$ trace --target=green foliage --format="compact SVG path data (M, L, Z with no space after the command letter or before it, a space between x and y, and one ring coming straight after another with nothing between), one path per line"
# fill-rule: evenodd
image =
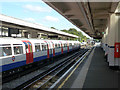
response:
M55 27L51 27L51 29L57 29Z
M71 28L68 30L63 29L65 30L60 30L67 33L72 34L79 36L78 40L81 42L86 41L88 38L85 36L79 31L78 32L75 28ZM77 38L73 39L74 38L70 38L70 40L77 40Z
M72 34L80 37L78 38L70 38L70 40L79 40L80 42L87 41L87 39L90 39L85 36L79 31L78 31L74 28L70 28L69 30L63 29L65 30L61 30L61 31L71 34ZM51 27L53 29L57 29L55 27Z

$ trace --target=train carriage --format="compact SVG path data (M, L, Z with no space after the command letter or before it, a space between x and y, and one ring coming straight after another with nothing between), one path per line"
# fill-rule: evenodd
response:
M46 52L48 52L48 48L47 43L43 40L31 39L29 40L32 44L33 50L33 60L34 62L43 60L49 57L48 53Z
M62 43L63 53L67 53L68 50L67 45L67 41L61 40L63 41L59 41Z
M61 48L61 43L57 40L52 40L51 42L53 43L54 51L54 55L55 53L54 57L55 56L60 55L62 51L61 50L62 46Z
M12 39L4 38L0 38L0 62L1 60L0 66L2 69L2 71L6 71L14 68L22 66L26 64L26 59L25 48L24 50L25 47L22 41L21 40L17 40L10 38Z
M46 53L50 56L47 57L50 58L54 56L54 51L53 42L52 44L50 40L45 40L47 41L43 41L47 43L48 51L47 49L48 52Z
M40 61L40 62L53 57L62 54L72 51L79 48L80 44L78 41L74 41L58 40L52 40L30 39L26 39L10 38L0 38L0 59L1 63L0 64L1 72L3 72L15 69L19 70L19 67L22 67L33 64L34 63Z
M73 42L71 41L67 41L69 45L69 52L73 50Z

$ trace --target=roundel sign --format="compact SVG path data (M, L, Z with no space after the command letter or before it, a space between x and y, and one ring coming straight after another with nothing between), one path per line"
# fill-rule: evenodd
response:
M12 61L15 61L15 56L13 56L12 59Z

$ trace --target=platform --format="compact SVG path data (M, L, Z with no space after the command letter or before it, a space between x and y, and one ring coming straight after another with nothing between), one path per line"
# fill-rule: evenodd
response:
M75 71L67 81L65 82L61 88L84 88L82 89L89 88L112 88L116 89L115 88L120 90L120 71L111 69L108 67L108 63L106 61L104 57L104 53L102 49L100 48L102 47L95 47L86 59Z

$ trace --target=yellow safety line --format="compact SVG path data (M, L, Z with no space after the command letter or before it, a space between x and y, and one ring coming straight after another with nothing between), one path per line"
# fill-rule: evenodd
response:
M74 69L69 75L62 83L58 88L57 90L59 90L65 83L74 72L82 62L86 57L87 56L85 56Z

